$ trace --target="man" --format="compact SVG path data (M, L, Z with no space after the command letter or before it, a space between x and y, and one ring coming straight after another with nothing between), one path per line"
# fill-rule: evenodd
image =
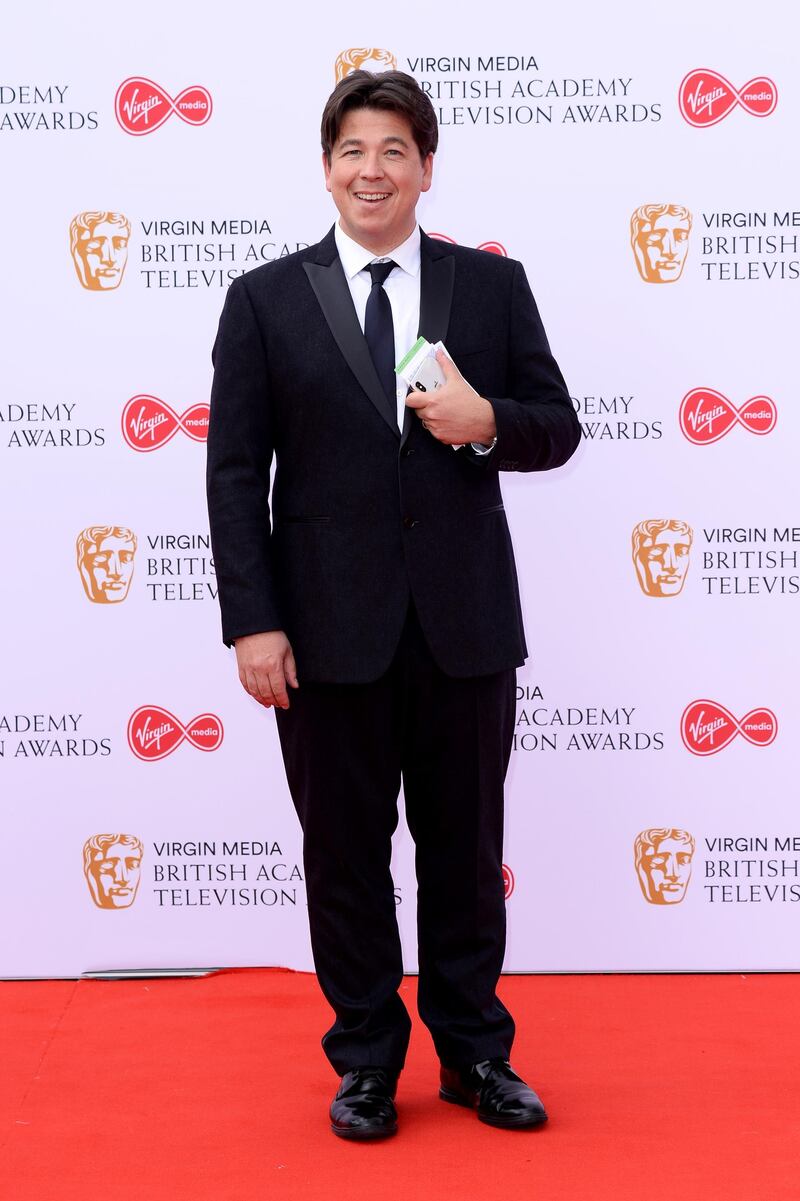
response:
M497 471L546 469L564 463L576 447L581 431L519 263L429 239L415 223L418 195L430 187L438 132L433 107L415 81L404 73L354 71L338 84L322 114L323 169L340 221L320 243L233 281L216 340L208 451L209 508L226 643L235 643L240 679L250 695L276 710L289 787L303 828L310 929L318 979L337 1017L322 1043L342 1082L331 1108L331 1128L343 1138L376 1138L396 1131L395 1090L409 1039L410 1020L398 994L403 969L389 861L401 778L416 855L418 885L419 1009L442 1061L442 1099L477 1107L480 1119L499 1126L535 1126L546 1118L540 1100L507 1065L515 1026L495 992L504 954L505 916L502 868L503 786L513 731L515 670L526 654L512 552ZM447 383L433 393L407 395L391 369L419 334L445 342L453 361L440 359ZM270 531L269 482L273 452L276 458Z

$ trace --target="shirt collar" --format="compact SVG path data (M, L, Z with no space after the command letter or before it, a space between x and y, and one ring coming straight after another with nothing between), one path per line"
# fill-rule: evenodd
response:
M420 268L420 230L417 224L407 239L399 246L382 256L376 256L345 233L337 221L334 231L337 249L346 277L350 280L359 272L365 269L370 262L391 258L402 270L413 276L418 275Z

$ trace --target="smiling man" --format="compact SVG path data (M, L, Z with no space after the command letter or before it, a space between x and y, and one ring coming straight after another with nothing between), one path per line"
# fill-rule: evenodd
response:
M420 1015L430 1030L442 1065L439 1094L494 1126L526 1129L547 1120L541 1101L508 1065L515 1023L495 992L504 957L503 790L514 725L515 670L526 654L513 554L499 486L499 471L540 471L563 465L577 446L581 430L519 262L432 240L416 224L416 203L431 184L438 133L434 109L414 79L400 72L353 72L337 85L322 117L323 173L340 218L320 244L239 277L230 287L216 339L208 450L209 509L225 641L235 646L240 681L257 702L275 708L289 787L303 830L309 918L317 977L336 1017L322 1044L342 1082L329 1111L334 1134L360 1140L396 1132L395 1094L409 1039L410 1019L398 992L403 968L390 863L401 782L409 828L416 844ZM407 395L392 368L418 337L445 341L452 360L440 358L447 382L433 393ZM270 469L276 465L270 508Z

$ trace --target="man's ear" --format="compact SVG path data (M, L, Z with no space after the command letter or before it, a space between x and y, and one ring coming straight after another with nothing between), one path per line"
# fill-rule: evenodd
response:
M331 191L330 177L331 171L331 165L327 153L323 150L322 157L322 161L325 179L326 190Z
M433 164L434 156L431 151L423 161L423 179L421 187L422 192L428 191L432 185Z

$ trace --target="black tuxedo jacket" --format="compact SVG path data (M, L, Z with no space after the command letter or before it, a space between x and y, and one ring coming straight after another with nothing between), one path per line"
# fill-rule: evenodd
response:
M459 677L488 674L522 664L526 651L513 554L497 472L543 470L564 464L579 443L580 426L547 340L521 263L421 236L421 333L431 342L441 339L464 376L494 406L497 446L484 457L437 442L409 410L401 433L396 427L395 404L383 392L362 334L331 230L319 244L238 277L228 291L212 356L215 367L208 444L208 504L225 642L259 631L284 629L293 645L300 681L368 682L385 673L396 650L411 594L432 654L445 673ZM275 468L270 512L270 470L274 456Z

